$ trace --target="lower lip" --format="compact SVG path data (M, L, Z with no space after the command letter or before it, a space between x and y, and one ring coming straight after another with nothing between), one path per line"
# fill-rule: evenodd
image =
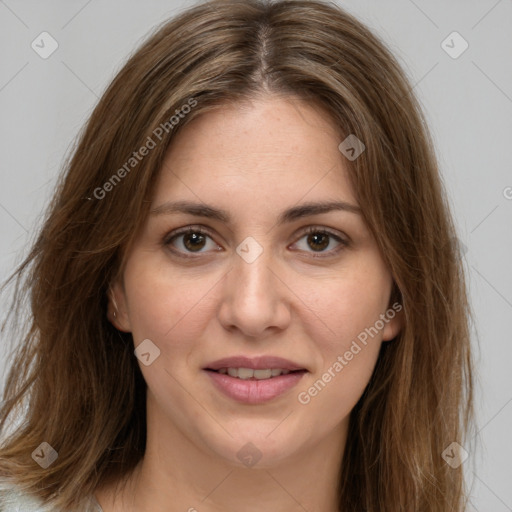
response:
M269 401L281 395L295 386L307 371L293 372L288 374L261 380L245 380L233 377L213 371L205 370L212 380L215 386L228 397L240 402L250 404L258 404Z

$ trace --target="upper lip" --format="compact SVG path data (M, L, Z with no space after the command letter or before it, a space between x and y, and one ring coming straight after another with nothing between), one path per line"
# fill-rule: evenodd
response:
M236 356L232 357L228 357L217 360L206 365L203 369L217 370L224 368L238 368L261 369L281 369L293 371L298 370L306 370L304 366L280 357L270 356L251 357L241 356Z

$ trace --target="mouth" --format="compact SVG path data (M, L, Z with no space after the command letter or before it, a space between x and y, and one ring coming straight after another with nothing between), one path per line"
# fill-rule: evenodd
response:
M242 356L222 359L209 364L202 369L210 378L216 389L229 398L238 402L255 405L273 400L290 390L310 371L296 363L281 358L273 357L248 358Z
M204 370L218 373L224 375L228 375L233 378L244 380L266 380L275 378L283 375L287 375L291 373L295 373L306 372L307 370L303 369L295 370L291 370L279 368L255 369L240 367L241 368L224 367L217 370L207 368Z

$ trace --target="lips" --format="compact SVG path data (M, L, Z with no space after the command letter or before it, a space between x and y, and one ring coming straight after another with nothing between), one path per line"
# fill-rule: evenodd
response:
M299 364L279 357L267 356L252 358L238 356L218 360L208 364L203 370L209 377L215 388L231 399L247 404L260 404L274 399L284 394L296 385L309 370Z
M299 364L279 357L271 356L250 357L242 356L235 356L217 360L206 365L203 369L217 371L223 368L246 368L255 370L276 369L288 370L289 371L303 370L308 371L305 367Z

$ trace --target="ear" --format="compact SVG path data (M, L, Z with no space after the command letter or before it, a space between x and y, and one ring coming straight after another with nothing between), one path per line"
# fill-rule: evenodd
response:
M383 331L383 336L382 341L389 341L394 339L401 331L403 327L404 321L404 315L403 306L400 302L396 301L389 306L385 313L385 325Z
M111 324L119 330L123 332L131 332L131 326L127 306L126 296L123 285L117 280L110 285L107 294L108 298L107 317Z

